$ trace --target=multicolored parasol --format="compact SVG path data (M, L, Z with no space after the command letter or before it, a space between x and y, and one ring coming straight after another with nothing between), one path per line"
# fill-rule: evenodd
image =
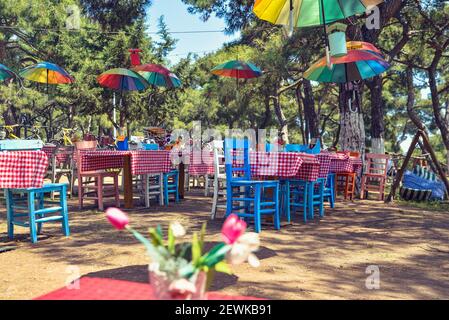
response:
M332 23L355 15L365 13L367 7L377 5L385 0L347 0L343 1L339 0L256 0L254 6L253 11L260 19L268 21L274 24L283 25L289 25L297 27L308 27L319 26Z
M368 51L360 50L349 50L346 56L331 58L333 66L330 70L327 66L326 56L313 64L304 74L304 78L319 82L344 83L370 78L385 72L390 66L388 62L387 62L377 54Z
M124 91L130 91L143 90L149 87L148 83L142 76L135 72L131 70L123 68L116 68L107 71L101 74L97 79L98 83L102 86L115 90Z
M36 82L47 84L68 84L74 82L74 78L67 73L64 69L55 64L48 62L42 62L32 65L20 71L19 74L24 78Z
M11 70L9 68L2 64L0 64L0 81L5 81L13 78L16 77L16 74Z
M210 71L216 75L241 79L241 78L246 79L259 77L262 75L262 71L252 63L236 60L232 60L215 67Z
M142 64L144 65L139 65L133 68L132 70L140 74L150 84L156 86L160 86L170 88L177 88L181 86L181 82L179 78L173 73L162 65L154 64Z

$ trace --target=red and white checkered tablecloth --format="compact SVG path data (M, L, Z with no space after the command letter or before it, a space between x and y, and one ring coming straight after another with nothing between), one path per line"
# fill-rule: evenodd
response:
M132 174L134 175L149 174L166 173L170 171L171 169L170 152L163 150L139 150L135 151L130 151L131 155L131 160Z
M100 150L92 151L90 150L81 152L82 171L93 171L110 169L123 168L124 160L124 156L131 155L131 171L133 175L147 174L164 173L169 172L171 167L170 152L163 150L142 150L126 151L104 150Z
M64 163L69 160L70 155L65 148L60 148L62 152L63 151L66 153L57 153L55 154L56 164L58 165L62 163ZM58 147L55 145L44 145L42 149L47 155L47 156L49 159L49 166L51 163L51 159L55 151Z
M287 179L297 179L307 181L315 181L318 177L320 169L320 164L317 158L313 155L303 153L283 152L250 152L250 156L251 172L252 176L260 178L273 177ZM239 161L235 163L238 165Z
M316 156L320 164L320 166L318 178L322 178L327 179L328 174L329 174L332 158L330 154L328 153L319 153L321 154L317 154Z
M330 172L335 173L350 173L355 172L360 173L362 168L363 164L362 160L358 157L352 157L348 154L340 153L328 153L331 157Z
M189 175L194 176L209 175L213 175L215 170L214 169L214 165L213 163L214 159L213 152L208 150L201 152L193 152L188 155L189 161L189 165L188 169L189 171Z
M37 188L42 187L45 174L46 174L48 166L48 158L45 152L39 150L37 151L14 151L0 152L0 188Z

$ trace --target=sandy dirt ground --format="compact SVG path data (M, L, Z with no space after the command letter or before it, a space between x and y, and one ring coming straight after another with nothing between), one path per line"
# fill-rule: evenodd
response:
M325 217L304 224L297 215L291 225L283 224L281 231L275 231L271 225L265 225L261 234L262 247L257 254L261 260L261 266L255 270L246 264L234 267L234 275L221 275L216 278L213 289L226 293L248 295L273 299L449 299L449 212L433 212L370 201L359 201L353 202L339 202L334 210L327 209ZM148 281L147 266L148 261L143 246L127 233L114 230L105 219L104 213L92 210L77 211L76 201L71 201L70 216L71 236L67 238L62 236L59 225L47 223L37 245L30 244L27 229L16 226L17 236L14 242L8 240L6 230L6 216L3 204L0 210L0 247L17 246L14 250L0 253L0 299L30 299L64 286L66 282L80 276L102 277L142 282ZM203 222L208 221L207 241L213 242L220 241L221 218L210 222L209 215L212 200L194 192L190 194L179 204L171 204L167 207L154 206L149 209L138 209L129 211L133 227L143 232L150 226L160 224L167 226L169 221L181 221L191 232L200 228ZM379 269L380 289L367 289L367 269L372 270Z

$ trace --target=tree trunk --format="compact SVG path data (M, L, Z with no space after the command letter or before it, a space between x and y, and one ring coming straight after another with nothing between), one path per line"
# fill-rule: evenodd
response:
M360 85L353 86L350 84L342 84L340 87L339 97L340 117L340 137L339 142L341 150L357 151L364 155L365 147L365 130L362 111L362 93L363 87ZM352 88L355 91L348 90Z
M273 97L274 108L280 128L281 133L281 137L285 143L289 143L288 128L287 120L284 114L281 106L279 101L281 99L278 95L277 97Z
M371 153L385 153L384 132L384 102L382 96L382 76L378 76L367 82L366 83L370 91L371 109Z
M307 125L308 131L308 135L312 138L319 138L320 134L319 127L319 116L315 109L315 105L312 87L309 80L303 79L304 97L303 101L304 107L304 112L305 118Z

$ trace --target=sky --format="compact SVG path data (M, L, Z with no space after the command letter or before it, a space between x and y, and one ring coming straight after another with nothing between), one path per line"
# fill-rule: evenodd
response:
M153 0L153 5L148 9L149 25L149 32L157 32L158 18L164 14L165 21L170 32L201 31L222 30L226 27L224 21L213 16L206 22L203 22L198 15L192 15L188 13L186 5L180 0ZM235 39L240 35L236 34L230 36L226 35L221 31L216 33L177 34L177 33L172 34L173 37L179 40L176 48L168 57L173 64L182 58L186 57L189 52L196 53L202 55L220 48L225 43Z

